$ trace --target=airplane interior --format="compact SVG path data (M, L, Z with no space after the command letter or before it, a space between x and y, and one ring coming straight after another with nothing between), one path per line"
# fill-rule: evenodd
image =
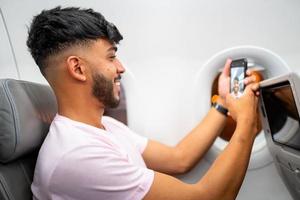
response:
M255 70L260 80L260 118L261 126L254 143L248 169L237 199L242 200L285 200L300 199L300 80L299 76L300 42L298 38L300 34L300 1L293 0L287 1L280 0L268 1L243 1L235 0L221 1L189 0L185 1L175 0L158 1L118 0L107 1L101 0L57 0L49 1L27 0L22 1L12 0L0 0L0 200L23 200L32 199L30 188L37 154L57 109L56 99L47 82L40 73L26 46L29 25L33 17L44 9L49 9L59 5L64 7L71 6L90 8L100 12L117 26L124 38L118 46L118 56L126 69L122 79L121 103L117 109L107 109L105 115L113 116L143 136L163 142L173 146L205 116L211 107L211 98L217 93L218 79L227 58L247 58L249 69ZM226 127L200 162L188 173L176 177L188 183L194 183L202 177L223 149L227 146L236 125L232 119L228 117Z

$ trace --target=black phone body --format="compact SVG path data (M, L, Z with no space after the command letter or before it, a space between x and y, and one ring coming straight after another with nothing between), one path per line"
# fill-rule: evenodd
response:
M237 98L241 96L242 95L245 88L244 81L244 80L246 76L247 64L247 60L246 58L242 58L242 59L233 60L230 67L230 92L233 96Z

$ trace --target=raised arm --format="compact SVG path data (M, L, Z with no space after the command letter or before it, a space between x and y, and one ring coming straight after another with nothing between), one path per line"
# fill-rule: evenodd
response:
M252 147L255 137L257 129L256 119L257 117L257 98L252 90L256 90L258 86L246 86L245 94L239 99L234 99L230 96L227 97L227 105L232 116L237 122L237 127L228 145L215 161L211 167L201 180L195 184L186 184L175 178L158 172L155 173L154 181L150 190L147 194L144 199L147 200L197 200L201 199L206 200L220 200L234 199L237 195L241 185L248 165Z
M175 147L171 147L155 141L150 140L143 154L143 157L148 167L157 171L170 174L179 174L184 173L190 170L204 155L224 128L226 121L226 117L217 111L213 108L211 108L207 115L202 120L199 124L178 143ZM227 107L224 100L226 96L229 92L229 79L230 81L229 73L231 60L229 58L225 64L223 71L219 79L219 93L220 97L217 102L225 107ZM246 84L253 83L251 82L255 81L251 71L247 71L248 76L245 81Z
M159 142L150 140L143 154L143 157L146 163L147 167L155 170L161 172L171 174L179 174L187 172L190 169L199 161L206 152L223 129L226 121L226 117L213 108L212 108L204 119L186 136L174 147L167 146Z

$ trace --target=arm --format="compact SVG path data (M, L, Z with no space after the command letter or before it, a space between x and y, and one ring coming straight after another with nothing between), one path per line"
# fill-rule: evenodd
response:
M211 145L222 130L224 126L226 121L226 117L217 111L213 107L204 119L185 137L174 147L170 147L155 141L150 140L144 152L143 153L143 157L148 168L161 172L171 174L178 174L186 172L194 166L199 159L201 159Z
M213 108L212 108L201 122L174 147L168 146L155 141L149 141L147 146L143 154L143 157L147 166L150 168L160 172L171 174L180 174L184 173L188 171L202 158L209 148L213 143L216 138L220 134L224 127L226 122L226 118L221 114ZM218 103L227 107L224 100L226 96L229 92L229 83L230 79L229 74L231 61L232 60L228 59L225 65L222 73L219 79L219 94L221 98L219 98ZM245 84L250 84L255 81L255 77L252 72L248 70L247 73L248 76L245 80Z
M201 122L174 147L168 146L155 141L149 141L147 147L143 153L143 157L148 168L150 168L160 172L171 174L179 174L184 173L191 169L203 156L207 151L214 141L224 128L226 121L226 117L221 114L213 108L212 108ZM229 73L231 61L232 60L228 59L219 80L219 93L222 98L219 98L218 103L225 105L224 99L229 90Z
M256 119L257 115L256 111L257 105L257 98L248 86L246 89L246 94L240 100L235 100L228 96L229 108L230 112L235 120L237 121L237 127L232 138L226 148L219 156L205 175L200 181L195 184L186 184L170 176L158 173L157 171L155 174L154 181L149 191L144 199L147 200L158 200L162 199L167 200L183 200L187 199L191 200L206 199L214 200L221 199L235 199L243 180L248 165L252 147L257 129L256 126Z

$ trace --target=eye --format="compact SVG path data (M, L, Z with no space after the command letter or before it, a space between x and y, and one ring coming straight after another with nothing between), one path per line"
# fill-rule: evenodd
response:
M113 61L116 57L116 55L111 55L113 56L109 56L109 59Z

